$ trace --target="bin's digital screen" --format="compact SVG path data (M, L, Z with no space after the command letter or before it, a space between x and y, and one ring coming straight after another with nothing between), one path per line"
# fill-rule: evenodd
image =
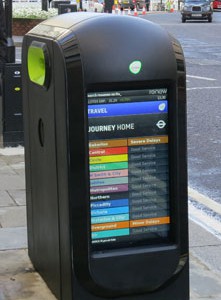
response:
M168 91L166 87L156 89L131 90L88 93L88 122L89 156L90 192L91 240L93 250L98 250L143 244L158 243L169 239L170 220L168 151Z

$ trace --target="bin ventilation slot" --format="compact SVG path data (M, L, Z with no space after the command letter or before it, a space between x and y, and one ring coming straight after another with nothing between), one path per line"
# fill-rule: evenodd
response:
M39 119L38 126L38 132L39 140L41 147L44 147L44 124L42 120L43 119Z

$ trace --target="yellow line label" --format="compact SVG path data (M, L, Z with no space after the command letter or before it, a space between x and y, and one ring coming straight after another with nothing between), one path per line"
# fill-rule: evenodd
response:
M108 163L115 162L123 162L128 161L128 155L126 154L121 154L123 155L118 155L102 156L94 157L90 157L90 164Z

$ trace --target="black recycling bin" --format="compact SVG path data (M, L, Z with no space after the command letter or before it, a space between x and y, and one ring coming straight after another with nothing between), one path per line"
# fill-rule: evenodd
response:
M4 64L2 79L3 92L2 99L2 125L3 147L15 147L19 145L24 145L23 120L22 95L21 67L21 64L12 63Z
M25 35L23 43L23 89L28 235L29 255L36 269L42 276L56 297L63 300L189 300L189 295L187 188L186 121L186 78L184 56L179 42L159 26L145 20L133 17L91 13L71 13L46 20Z

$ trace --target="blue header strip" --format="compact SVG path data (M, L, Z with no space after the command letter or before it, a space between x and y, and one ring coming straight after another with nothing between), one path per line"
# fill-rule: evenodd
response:
M88 118L105 117L119 116L132 115L149 114L160 113L167 113L168 111L168 103L167 99L162 101L149 101L143 102L121 103L109 104L89 105L88 108Z

